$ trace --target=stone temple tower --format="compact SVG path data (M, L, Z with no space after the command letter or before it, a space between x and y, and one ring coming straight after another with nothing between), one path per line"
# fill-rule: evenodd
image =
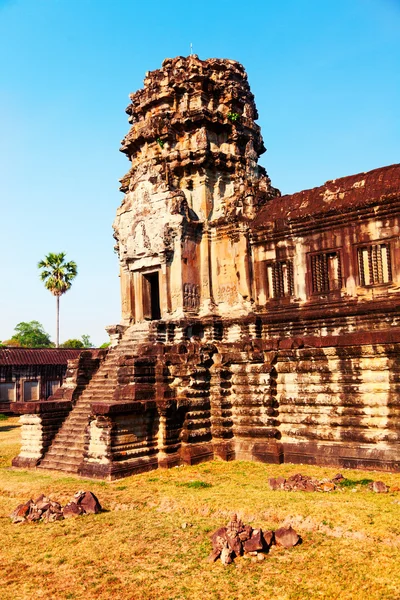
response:
M243 67L236 61L218 59L200 60L196 55L165 60L161 69L146 74L144 88L131 95L131 103L126 110L132 127L122 143L121 151L126 154L131 164L130 170L121 181L125 195L114 224L121 269L122 323L126 325L159 319L168 320L182 318L249 314L251 293L247 259L247 222L253 218L257 207L279 192L272 187L264 169L257 164L258 158L265 150L259 127L255 122L258 115Z
M121 145L132 166L122 181L123 200L113 225L120 264L122 322L109 328L111 349L84 351L68 369L66 382L48 401L14 403L22 416L22 448L13 466L63 470L87 476L112 479L147 470L215 459L302 463L400 470L400 235L400 164L327 182L319 187L284 196L275 189L257 159L265 150L258 125L256 109L243 67L235 61L188 56L165 60L161 69L147 74L143 89L132 95L128 110L132 127Z

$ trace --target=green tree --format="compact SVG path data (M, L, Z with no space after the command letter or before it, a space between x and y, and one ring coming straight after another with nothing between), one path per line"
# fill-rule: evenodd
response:
M62 348L73 348L78 349L82 348L83 349L85 347L84 344L81 340L77 339L69 339L59 345Z
M39 348L50 347L53 345L48 334L44 330L42 324L35 320L30 322L22 322L16 325L14 334L9 341L13 345L17 345L23 347L34 347Z
M81 338L83 345L84 348L93 348L93 345L90 339L90 336L86 334L82 334Z
M41 269L40 277L46 287L56 298L56 347L59 347L59 297L69 290L72 284L72 281L76 276L78 272L76 263L72 261L65 262L66 253L62 252L58 254L50 253L42 260L38 264L38 268Z
M81 336L81 339L69 339L61 344L60 347L67 348L93 348L93 345L90 340L90 336L86 334L85 334Z

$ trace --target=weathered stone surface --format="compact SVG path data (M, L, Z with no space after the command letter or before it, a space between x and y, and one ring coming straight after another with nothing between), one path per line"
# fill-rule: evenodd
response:
M16 523L23 522L29 514L32 503L32 500L29 500L29 501L23 504L18 505L11 514L10 517L12 519L13 523Z
M216 59L201 61L196 55L165 60L161 68L146 75L143 89L133 94L127 111L131 127L121 146L131 165L120 186L125 195L113 222L120 269L122 319L119 325L109 327L113 347L93 374L93 357L70 373L70 381L56 396L74 402L74 409L66 422L54 409L24 414L22 452L13 465L60 469L90 477L113 479L157 468L196 463L214 458L331 465L400 471L399 444L400 294L400 164L327 182L323 186L282 197L257 159L265 150L257 120L257 111L244 68L236 61ZM296 478L272 481L273 489L330 492L338 482Z
M63 509L63 514L64 518L67 518L79 516L83 514L84 514L84 509L80 506L74 502L69 502Z
M376 493L387 493L389 490L388 486L381 481L374 481L372 484L372 491L374 491Z
M227 529L226 527L221 527L213 533L211 539L213 547L213 549L217 549L221 550L227 543L227 539L226 535Z
M220 556L221 562L225 565L231 564L233 560L232 553L232 551L227 547L223 547L225 548L222 548Z
M77 504L83 509L85 513L92 514L96 514L101 512L102 508L97 497L91 492L87 491L80 495L77 499Z
M290 548L294 546L299 543L300 537L291 526L285 527L280 528L274 532L275 541L278 546L282 546L286 548Z
M264 546L263 533L261 529L253 529L250 539L246 540L243 545L245 552L251 552L256 551L263 550Z
M275 542L274 534L275 533L271 530L267 531L263 531L263 536L264 544L266 548L270 548L273 543Z

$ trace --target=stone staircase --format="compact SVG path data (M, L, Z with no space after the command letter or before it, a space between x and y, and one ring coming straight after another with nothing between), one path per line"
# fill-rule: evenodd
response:
M37 468L56 470L77 474L84 457L85 431L91 411L92 402L113 401L113 395L118 383L118 370L117 366L119 357L125 353L131 353L137 350L137 345L150 340L149 324L145 323L141 327L133 326L128 328L118 346L110 350L106 358L93 377L86 389L84 390L56 435L49 449L39 464Z

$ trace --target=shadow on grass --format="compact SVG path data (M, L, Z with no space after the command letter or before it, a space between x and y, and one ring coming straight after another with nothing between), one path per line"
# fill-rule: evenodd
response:
M366 486L374 481L373 480L373 479L364 478L359 480L345 479L339 482L340 487L352 487L357 485Z
M17 425L0 425L0 433L10 431L16 428L18 428L21 426Z

